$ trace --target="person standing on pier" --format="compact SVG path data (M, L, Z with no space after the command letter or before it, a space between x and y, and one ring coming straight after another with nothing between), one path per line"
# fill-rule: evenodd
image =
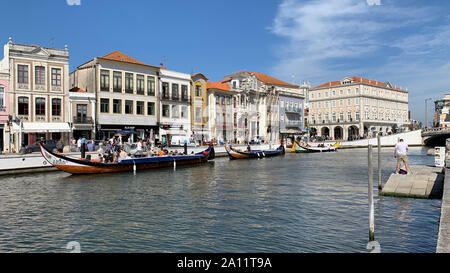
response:
M404 141L403 139L400 139L398 143L396 144L394 152L394 158L397 158L397 165L396 174L399 174L401 163L403 160L407 174L409 173L408 162L407 154L408 150L408 146Z

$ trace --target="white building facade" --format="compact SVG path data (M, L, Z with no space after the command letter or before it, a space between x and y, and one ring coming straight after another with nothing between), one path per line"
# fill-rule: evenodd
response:
M0 66L9 73L9 113L13 119L8 133L12 144L10 150L18 152L22 146L34 143L41 138L58 140L63 139L64 143L68 143L70 130L68 113L67 109L69 82L69 52L67 46L63 49L47 48L36 45L13 44L12 37L4 47L4 57Z
M180 136L193 137L191 129L191 77L189 74L168 70L161 65L159 76L160 77L159 84L159 110L159 137L162 142L163 139L165 143L170 143L171 138L174 136Z

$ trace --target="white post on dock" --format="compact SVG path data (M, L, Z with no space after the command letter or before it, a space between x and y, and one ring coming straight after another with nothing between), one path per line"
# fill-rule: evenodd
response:
M369 241L374 241L374 215L373 194L373 170L372 145L369 145L368 148L368 189L369 209Z
M176 160L174 160L174 170L176 170Z
M378 152L378 189L381 190L382 188L382 176L381 159L381 139L380 135L377 136Z

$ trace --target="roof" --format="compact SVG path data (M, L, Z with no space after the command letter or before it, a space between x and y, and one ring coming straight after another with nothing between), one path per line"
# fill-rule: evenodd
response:
M228 80L224 80L226 81L212 82L207 82L207 89L215 89L227 91L231 91L231 89L229 85L226 82L230 81Z
M192 75L191 78L193 78L197 76L203 77L205 80L209 80L205 77L207 76L205 76L201 73L196 73Z
M351 83L361 83L375 85L383 87L386 87L401 91L405 91L403 89L393 86L388 82L385 83L374 80L367 79L360 77L354 76L350 78L346 78L341 81L336 81L328 82L324 84L315 87L312 89L316 89L320 88L338 86L343 85L343 81L348 80L346 79L351 80Z
M108 54L97 58L100 59L109 60L122 62L129 63L137 64L152 67L157 68L159 67L148 65L120 52L116 50Z
M82 93L86 93L88 92L82 89L77 87L74 87L70 89L69 92L75 92Z
M254 75L255 75L259 81L269 84L283 86L295 87L299 87L299 86L282 81L270 76L266 75L262 73L256 72L247 72Z

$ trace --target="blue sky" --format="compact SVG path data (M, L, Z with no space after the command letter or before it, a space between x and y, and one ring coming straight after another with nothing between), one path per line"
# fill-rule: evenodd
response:
M339 80L347 76L360 76L408 88L412 118L424 121L424 98L439 99L450 90L450 1L440 0L281 0L273 1L265 0L225 1L203 0L130 1L98 0L8 0L2 2L2 25L0 29L0 38L5 44L11 35L16 43L35 44L63 48L66 43L69 47L71 69L93 58L117 50L150 65L159 65L162 61L169 69L186 73L201 72L212 81L220 80L224 75L243 69L265 73L292 83L292 74L296 75L295 82L308 81L314 86L330 81ZM429 108L431 118L433 105L430 101Z

